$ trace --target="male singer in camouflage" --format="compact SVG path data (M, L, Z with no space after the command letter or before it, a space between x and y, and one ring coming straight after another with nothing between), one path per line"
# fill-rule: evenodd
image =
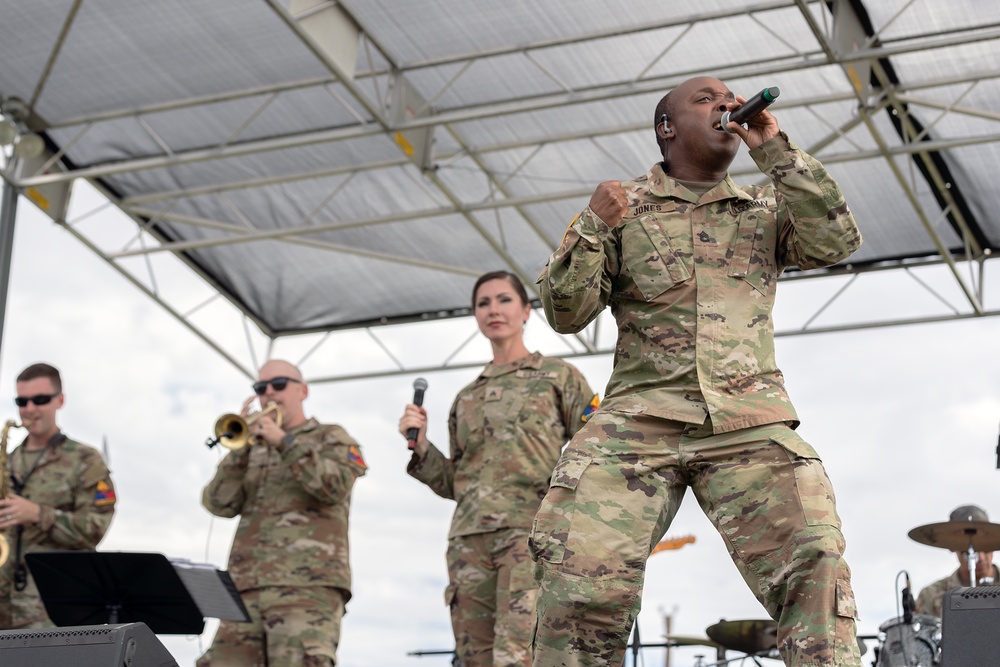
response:
M243 406L244 416L256 397L263 408L274 403L282 416L280 427L270 414L257 418L250 427L251 445L228 452L204 491L202 502L211 513L225 517L241 516L230 554L229 571L251 616L251 623L221 622L210 650L197 661L198 667L328 667L335 664L342 617L351 594L348 535L348 520L351 494L355 481L367 471L358 444L339 425L325 425L305 416L303 404L309 391L298 368L286 361L270 360L261 367L252 397Z
M662 160L635 181L600 183L586 208L573 222L539 279L546 316L558 332L579 332L609 304L620 328L613 369L602 405L570 443L558 463L529 540L540 580L534 650L535 666L583 665L620 666L640 601L646 558L670 525L688 486L719 530L742 576L778 626L777 644L786 665L797 667L861 666L855 635L855 604L832 487L816 451L792 430L799 424L776 365L771 314L778 275L790 264L805 269L839 263L860 246L861 236L838 186L819 163L792 144L770 112L761 112L733 134L721 128L721 115L743 103L717 78L698 77L682 83L660 101L653 117ZM743 141L770 184L738 188L727 172Z

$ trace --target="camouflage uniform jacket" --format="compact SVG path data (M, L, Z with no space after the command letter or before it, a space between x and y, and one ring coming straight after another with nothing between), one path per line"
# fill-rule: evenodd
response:
M782 133L749 152L754 161L774 183L738 188L728 176L700 197L666 174L659 163L644 176L623 184L629 195L629 209L621 223L612 229L588 208L575 219L538 280L547 319L561 333L579 332L609 304L620 328L613 369L602 408L701 424L709 415L716 433L782 421L798 424L775 361L772 313L777 277L787 265L805 269L831 265L848 257L861 243L861 236L839 188L820 163L801 151Z
M918 596L916 604L916 613L925 614L942 618L943 597L951 589L965 586L959 577L959 571L955 570L952 574L929 585L921 590ZM1000 585L1000 569L994 564L993 569L993 586Z
M597 406L598 399L578 369L559 359L545 357L537 352L509 364L487 365L477 379L459 392L451 409L449 423L451 458L447 458L432 444L422 459L414 453L408 466L409 475L428 485L439 496L458 501L448 537L473 535L505 528L530 528L536 511L547 489L550 476L564 444L584 423Z
M351 492L356 479L365 474L366 468L358 444L339 425L322 425L312 418L290 430L282 446L253 445L228 453L218 466L216 474L203 491L202 503L213 514L224 517L240 516L229 559L229 572L239 590L244 591L269 586L323 586L340 588L350 596L348 523Z
M116 496L108 468L98 450L68 438L39 452L23 450L23 443L9 455L9 467L12 478L25 486L18 495L41 506L38 524L24 525L21 538L21 557L23 563L25 554L39 551L94 550L107 532L115 510ZM0 571L0 627L22 627L48 618L30 572L26 588L19 592L14 589L13 579L18 531L15 527L4 532L12 552ZM9 608L12 617L5 623ZM17 602L11 605L11 597Z

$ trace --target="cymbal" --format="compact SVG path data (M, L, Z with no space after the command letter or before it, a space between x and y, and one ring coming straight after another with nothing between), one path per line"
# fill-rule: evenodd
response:
M749 654L753 654L771 650L777 647L777 623L772 620L745 620L731 621L721 620L720 622L708 627L705 632L709 637L728 650L734 650Z
M946 548L952 551L966 551L971 543L976 552L990 552L1000 550L1000 525L988 522L970 521L944 522L919 526L909 531L908 536L915 541L930 546Z
M705 646L715 648L721 648L721 645L714 641L706 637L685 636L675 635L667 635L667 642L676 646Z

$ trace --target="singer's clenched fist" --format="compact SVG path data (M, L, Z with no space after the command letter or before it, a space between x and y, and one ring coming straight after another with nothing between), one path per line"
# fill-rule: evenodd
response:
M589 202L589 206L594 213L610 227L615 227L620 223L628 209L628 199L626 190L622 186L621 181L607 181L599 184Z

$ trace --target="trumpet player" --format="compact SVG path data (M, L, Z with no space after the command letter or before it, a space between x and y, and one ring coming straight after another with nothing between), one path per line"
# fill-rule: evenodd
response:
M348 553L348 514L353 484L367 471L359 446L342 427L305 417L303 402L310 392L298 368L286 361L272 360L263 365L253 386L255 395L245 402L242 411L249 439L234 443L203 492L202 503L211 513L224 517L241 516L229 558L229 572L252 619L247 623L222 622L208 651L197 662L197 667L240 667L251 664L272 667L328 667L334 665L343 613L351 595ZM248 412L253 401L258 399L263 411L252 416Z
M69 438L62 433L56 422L56 413L64 404L60 372L47 363L35 363L26 368L17 376L15 401L21 422L28 435L7 457L6 463L10 476L10 495L0 500L0 530L4 531L10 550L9 558L0 567L0 628L9 629L55 627L47 615L37 589L25 564L25 554L34 551L72 550L94 550L107 531L113 516L116 500L115 491L106 463L98 450ZM6 444L6 429L13 424L8 423L2 435Z

